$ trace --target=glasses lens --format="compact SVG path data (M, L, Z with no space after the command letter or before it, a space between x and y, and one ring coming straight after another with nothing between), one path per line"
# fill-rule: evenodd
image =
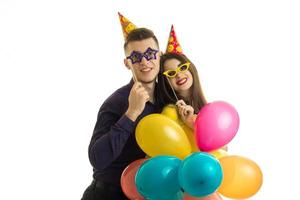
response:
M168 71L167 74L169 77L174 77L176 75L176 71L174 70L170 71Z
M147 60L156 59L156 55L157 51L150 48L148 48L146 52L145 51L144 55Z
M130 59L131 59L133 64L139 62L141 62L141 54L136 52L135 52L131 54Z
M188 63L184 64L179 67L179 71L181 71L182 72L187 70L188 68L188 64L186 64Z

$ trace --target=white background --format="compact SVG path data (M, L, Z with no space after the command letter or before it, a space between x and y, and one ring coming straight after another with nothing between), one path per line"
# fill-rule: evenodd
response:
M92 180L92 168L88 159L87 149L100 105L112 92L129 81L131 73L123 66L123 37L117 14L118 10L139 27L146 27L155 31L161 45L161 49L165 50L170 27L173 22L184 52L197 66L205 95L209 101L224 100L234 105L239 113L241 122L239 132L229 145L229 153L244 156L253 160L260 166L264 174L264 184L260 191L251 199L260 200L299 199L298 194L300 172L298 140L300 131L299 127L300 99L299 93L300 41L300 7L298 1L234 0L206 1L152 1L130 0L98 1L60 0L42 1L0 0L0 170L0 199L6 200L17 199L38 199L51 200L80 199L84 190Z

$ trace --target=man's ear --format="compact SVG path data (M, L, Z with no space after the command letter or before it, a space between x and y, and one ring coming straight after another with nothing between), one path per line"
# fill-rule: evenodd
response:
M130 67L128 61L129 63L128 59L125 58L124 60L124 64L126 67L126 68L130 70Z

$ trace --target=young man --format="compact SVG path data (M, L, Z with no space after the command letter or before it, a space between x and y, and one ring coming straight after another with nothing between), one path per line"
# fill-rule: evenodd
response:
M158 42L155 36L151 30L143 28L133 30L129 33L125 42L124 47L126 58L124 62L127 68L132 70L135 81L131 80L129 84L117 90L104 102L99 111L97 120L89 147L89 158L94 170L94 179L92 183L86 190L83 196L82 200L122 200L127 199L121 190L120 183L121 174L125 167L133 161L145 157L145 153L138 146L135 139L135 127L142 118L152 113L160 112L161 108L157 103L156 80L159 70L160 54Z

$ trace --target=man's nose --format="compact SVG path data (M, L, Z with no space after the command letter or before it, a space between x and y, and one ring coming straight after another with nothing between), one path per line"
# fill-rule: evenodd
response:
M142 65L147 65L148 61L145 57L142 57L142 59L140 63Z

